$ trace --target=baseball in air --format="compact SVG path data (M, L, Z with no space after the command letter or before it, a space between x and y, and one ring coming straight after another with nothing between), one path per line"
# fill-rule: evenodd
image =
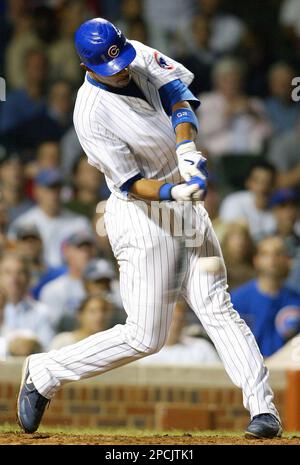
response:
M212 257L202 257L198 260L200 260L200 265L203 270L209 273L213 273L220 272L224 267L223 261L220 257L214 256Z

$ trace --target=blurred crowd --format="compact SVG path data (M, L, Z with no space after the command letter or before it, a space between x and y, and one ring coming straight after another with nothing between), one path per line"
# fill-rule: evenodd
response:
M25 355L67 345L126 320L118 284L118 270L106 235L97 233L102 218L103 206L109 194L103 175L88 163L78 141L72 122L72 113L77 90L84 77L73 43L74 32L83 21L100 15L118 25L129 38L143 42L183 63L196 76L190 88L202 103L197 114L200 125L198 145L208 159L210 176L206 206L220 240L227 268L229 289L234 306L253 331L264 358L272 356L300 331L300 103L292 100L292 79L300 74L300 0L254 0L241 2L223 0L0 0L0 76L5 77L7 88L6 102L0 102L0 358ZM183 302L178 302L166 346L158 353L144 359L137 363L213 363L219 360L213 345L195 316Z

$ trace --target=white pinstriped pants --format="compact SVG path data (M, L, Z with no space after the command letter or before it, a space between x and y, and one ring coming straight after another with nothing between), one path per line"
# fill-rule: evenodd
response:
M94 376L158 351L165 344L171 320L174 304L174 295L167 290L174 285L175 266L180 252L179 239L169 234L162 234L162 230L156 221L149 221L149 214L135 202L122 200L112 194L106 205L105 221L106 227L114 253L119 263L121 293L125 310L128 316L125 325L117 325L112 328L89 337L77 343L58 350L53 350L47 353L30 356L29 370L34 384L40 393L50 399L64 383ZM222 256L219 244L206 211L202 206L193 207L192 217L193 225L202 235L202 245L184 248L185 273L182 277L181 293L200 320L216 348L227 372L234 384L243 389L243 405L250 411L251 417L260 413L270 412L278 417L278 413L273 403L273 394L268 382L268 372L253 335L248 327L233 308L228 294L225 267L218 273L209 273L201 269L200 257ZM163 209L174 208L176 218L182 217L182 205L171 203L165 203Z

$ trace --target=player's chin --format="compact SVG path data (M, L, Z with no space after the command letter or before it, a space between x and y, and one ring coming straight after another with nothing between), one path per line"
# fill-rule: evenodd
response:
M130 77L126 78L125 78L116 82L116 86L120 88L124 87L128 85L130 80Z

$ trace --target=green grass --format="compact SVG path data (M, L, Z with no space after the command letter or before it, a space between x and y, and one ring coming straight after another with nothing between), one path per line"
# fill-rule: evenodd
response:
M210 437L214 436L233 437L243 437L243 431L214 430L210 431L209 430L203 431L193 431L173 430L159 431L134 429L110 428L100 428L94 429L90 428L48 427L40 427L38 431L40 433L46 433L70 435L80 435L84 434L89 435L125 436L141 437L148 436L162 436L166 435L173 436L181 436L190 433L194 437ZM0 433L15 433L21 431L18 427L14 425L5 424L0 426ZM283 438L300 437L300 431L298 432L283 433Z

